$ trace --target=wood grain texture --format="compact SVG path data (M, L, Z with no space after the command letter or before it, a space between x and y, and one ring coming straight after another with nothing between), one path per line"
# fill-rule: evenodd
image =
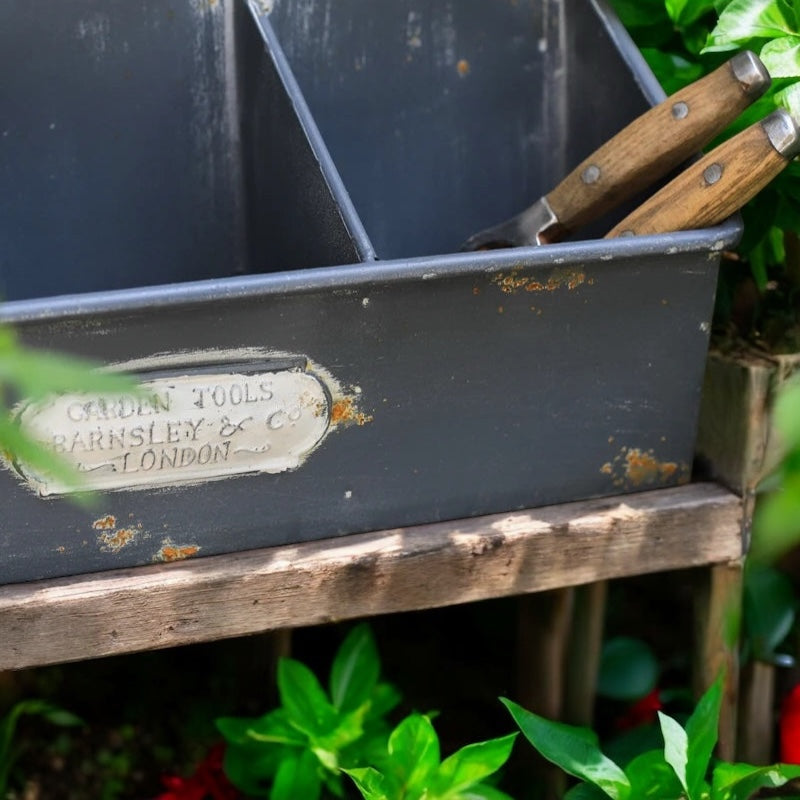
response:
M566 664L565 689L563 720L574 725L592 727L597 682L602 652L608 584L605 580L576 588Z
M761 124L756 123L722 144L690 166L631 213L609 232L606 238L629 234L642 235L708 227L721 223L753 197L787 166L788 160L774 148ZM712 183L706 180L707 170L715 170L720 176Z
M773 750L774 744L775 695L776 671L775 665L755 660L751 660L742 668L736 760L752 764L768 764L776 761L776 755Z
M713 72L679 91L632 122L575 168L546 198L559 220L559 235L583 225L646 188L697 153L743 111L756 97L746 92L726 63ZM597 179L588 183L582 178L587 168L596 170ZM673 111L680 103L686 109L685 117Z
M752 494L761 480L777 466L783 454L780 438L774 428L771 412L776 393L784 383L800 371L800 354L775 355L748 348L730 354L712 350L707 360L700 409L696 449L711 476L739 494Z
M736 757L737 719L739 699L739 644L742 610L743 558L723 564L712 565L704 574L705 579L698 592L695 618L697 639L695 649L695 663L694 667L695 693L698 697L714 682L723 670L725 675L719 722L719 737L716 749L717 755L722 759L733 762Z
M741 556L741 500L715 484L691 484L683 487L367 534L84 576L0 587L0 670L167 647L336 620L442 606L583 584L609 578L730 561Z
M522 596L518 601L516 665L517 677L515 700L525 708L549 719L564 721L565 671L575 592L574 586ZM526 782L537 786L540 800L556 800L564 795L567 785L566 775L561 769L534 752L524 766Z

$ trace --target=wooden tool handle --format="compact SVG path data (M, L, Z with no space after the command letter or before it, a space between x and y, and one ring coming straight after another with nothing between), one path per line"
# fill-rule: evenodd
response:
M747 202L778 174L800 150L800 131L789 113L781 109L736 135L693 164L630 214L607 234L606 238L624 235L637 235L659 233L712 226L721 222Z
M575 168L546 198L559 223L550 238L545 231L542 241L556 241L566 233L600 216L608 210L644 189L695 154L766 90L770 83L769 75L757 56L745 50L713 72L679 91L635 120Z

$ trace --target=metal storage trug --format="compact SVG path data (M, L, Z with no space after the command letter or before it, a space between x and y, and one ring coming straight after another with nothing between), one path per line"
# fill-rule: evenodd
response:
M1 472L0 584L260 547L672 485L689 479L697 410L720 254L740 233L735 220L713 230L613 241L597 240L613 218L564 245L480 253L457 252L467 235L524 207L553 185L566 170L660 96L657 84L611 11L593 0L393 0L314 0L157 2L6 0L0 3L0 186L0 286L7 301L0 312L28 344L74 353L138 372L153 392L150 400L71 396L22 411L22 419L54 449L77 462L99 494L91 511L77 506L59 483L20 463Z

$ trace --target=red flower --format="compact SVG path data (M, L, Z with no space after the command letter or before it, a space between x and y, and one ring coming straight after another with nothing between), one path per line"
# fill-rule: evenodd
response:
M655 721L657 717L657 712L663 708L659 693L659 689L656 688L639 700L632 704L624 714L616 720L616 727L620 730L627 730L641 726Z
M176 776L162 776L162 782L167 791L159 795L155 800L238 800L240 796L239 792L229 782L222 769L224 750L224 745L217 745L210 750L206 757L197 767L193 775L187 778Z
M780 762L791 764L800 764L800 684L797 684L783 700L779 719L780 751Z

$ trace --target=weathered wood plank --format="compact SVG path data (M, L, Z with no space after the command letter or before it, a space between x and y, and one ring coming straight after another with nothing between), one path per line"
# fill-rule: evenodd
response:
M780 438L774 429L771 412L776 391L800 369L800 354L770 355L754 350L743 350L729 355L712 350L707 361L699 417L696 449L699 456L707 462L710 475L740 494L752 493L758 484L778 463L782 455Z
M741 556L741 500L715 484L692 484L684 487L367 534L85 576L0 587L0 670L174 646L335 620L441 606L583 584L610 578L731 561Z
M574 602L575 588L569 587L522 596L518 602L517 641L517 687L515 699L525 708L553 720L564 720L565 671ZM561 769L537 754L532 754L524 767L527 781L538 787L537 795L542 800L555 800L563 796L567 786L566 775Z
M774 745L775 693L776 667L772 664L751 659L742 670L740 694L741 698L738 719L737 760L752 764L769 764L775 760Z
M575 588L575 597L566 665L564 709L563 720L571 724L592 727L598 673L601 659L608 587L606 580Z
M704 575L703 585L699 590L697 599L696 620L697 641L695 648L695 692L698 696L714 682L722 670L725 674L720 714L717 753L723 760L734 761L736 757L737 716L739 701L739 642L742 608L743 558L723 564L713 565Z

